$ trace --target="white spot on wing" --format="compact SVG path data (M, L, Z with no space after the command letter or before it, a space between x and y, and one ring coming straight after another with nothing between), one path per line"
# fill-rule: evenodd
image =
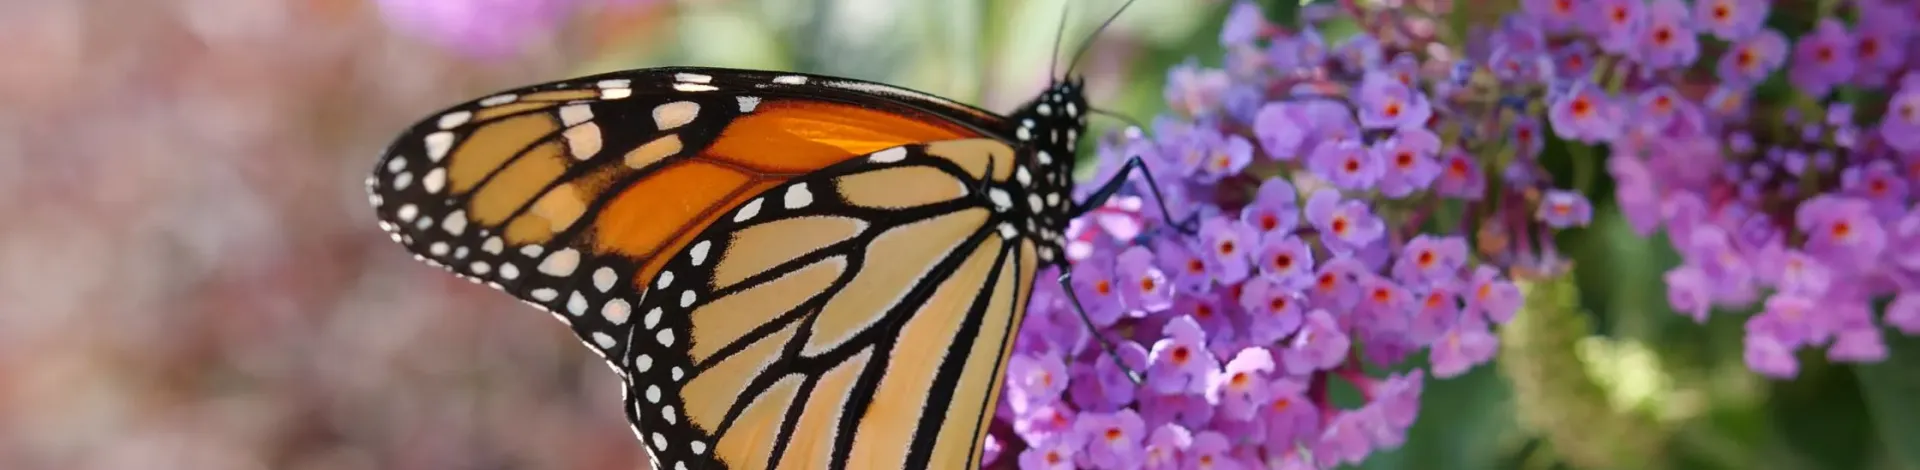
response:
M491 254L500 254L504 248L504 241L498 236L488 237L483 243L481 247L482 251Z
M569 127L592 120L594 116L593 112L590 106L586 104L572 104L560 108L558 112L563 124Z
M671 347L675 340L675 338L671 329L661 329L656 336L656 340L663 346Z
M902 161L907 155L907 150L903 147L894 147L873 153L869 160L874 163L890 163Z
M644 395L648 402L653 403L658 403L661 398L662 393L657 385L649 385L647 389L645 390Z
M398 219L404 222L409 222L415 219L418 215L418 207L412 204L405 204L398 209L396 215Z
M806 183L798 183L788 188L784 197L785 208L794 209L802 208L808 205L813 201L813 197L811 193L808 189Z
M699 104L691 101L678 101L657 106L652 111L653 119L660 130L670 130L681 126L693 121L698 114L700 109Z
M679 73L675 75L677 81L695 83L711 83L712 77L707 75L691 73Z
M635 370L639 372L646 372L650 370L653 364L653 360L650 355L642 354L635 358L634 365Z
M579 259L579 252L571 248L567 248L553 253L543 260L538 267L538 271L552 276L559 277L570 275L578 267Z
M1012 203L1011 196L1004 190L998 187L989 189L988 194L990 200L998 210L1005 210L1012 207Z
M711 242L703 240L692 247L689 251L690 261L692 265L697 266L701 265L706 259L711 246Z
M680 298L680 306L684 308L692 305L697 299L696 294L691 290L683 291L683 292Z
M441 129L451 129L462 125L468 122L474 114L469 111L462 110L445 114L440 117L437 122L437 126Z
M689 442L689 446L695 455L702 455L707 449L707 445L702 441L695 440Z
M531 291L530 295L537 300L544 302L552 301L556 298L558 294L556 290L549 288L539 288Z
M602 292L608 292L618 280L618 276L611 267L601 267L595 271L592 278L595 288Z
M573 291L569 297L566 307L569 313L575 316L583 315L589 307L588 303L584 296L578 291Z
M632 95L632 90L628 88L607 88L601 90L600 98L604 100L616 100L628 98Z
M807 81L807 77L795 75L788 75L776 77L771 81L774 83L790 85L804 85Z
M444 187L446 183L446 170L443 168L434 168L425 175L421 180L422 186L429 194L438 194Z
M447 217L442 223L443 229L450 234L458 236L462 234L467 226L468 220L463 210L457 210L447 216Z
M501 278L507 280L513 280L519 277L519 268L515 264L508 262L503 262L501 265L499 270Z
M386 168L390 172L398 172L406 168L407 160L402 156L395 156L387 162Z
M737 223L746 221L757 215L761 207L762 202L762 198L755 198L742 206L733 217L733 221Z
M402 172L393 177L393 190L403 190L409 187L413 179L413 176L411 172Z
M675 408L671 406L667 406L662 408L662 416L668 424L677 424L677 414Z
M643 324L645 328L652 329L657 326L661 318L663 311L660 307L656 307L647 312L643 318Z
M672 86L676 91L687 92L701 92L718 90L718 88L710 85L691 83L677 83Z
M431 161L437 162L441 160L446 156L455 140L455 136L452 132L446 131L438 131L424 137L423 141L428 157Z
M752 96L738 96L736 98L739 108L740 113L749 113L755 110L761 101L761 98Z
M657 277L656 284L656 289L664 289L670 286L674 280L674 274L670 271L663 270Z
M601 89L620 88L630 88L631 84L631 81L626 79L607 79L596 82L596 87Z
M520 251L524 256L531 257L536 257L541 255L545 249L540 245L529 245L521 247Z
M622 325L630 318L631 310L631 305L626 300L616 298L608 301L601 310L602 316L608 321L615 325Z
M477 103L483 106L499 106L517 101L518 96L514 94L502 94L484 98Z
M596 343L603 349L610 349L617 345L616 340L611 336L603 332L594 332L592 335Z

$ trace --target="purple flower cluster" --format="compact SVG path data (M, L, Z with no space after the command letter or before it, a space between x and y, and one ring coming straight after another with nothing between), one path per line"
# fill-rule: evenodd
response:
M1920 330L1920 258L1900 246L1920 240L1920 216L1909 188L1920 174L1920 74L1912 74L1920 39L1911 26L1920 16L1920 6L1900 0L1855 0L1813 22L1810 29L1794 39L1765 25L1770 14L1804 18L1808 11L1783 12L1764 0L1666 0L1605 0L1590 2L1531 1L1481 40L1504 94L1545 97L1552 131L1566 140L1609 145L1606 168L1616 180L1618 204L1629 223L1643 235L1663 228L1684 262L1664 275L1672 308L1701 322L1716 308L1760 307L1746 322L1745 358L1750 369L1782 379L1798 374L1797 349L1822 348L1835 361L1872 362L1887 357L1882 324L1912 335ZM1765 97L1755 91L1777 76L1791 87L1790 98ZM1565 215L1585 217L1584 203L1568 203ZM1892 304L1877 316L1872 302L1891 296ZM1558 217L1558 202L1541 214ZM1725 47L1702 48L1706 40Z
M1580 193L1555 189L1537 157L1544 141L1540 122L1515 122L1507 106L1477 102L1449 62L1394 36L1358 35L1331 47L1315 30L1289 31L1268 23L1257 7L1237 4L1220 38L1229 51L1224 68L1207 69L1190 62L1172 70L1165 95L1174 114L1156 119L1151 138L1136 130L1102 140L1097 181L1115 174L1128 157L1140 156L1158 180L1164 201L1155 200L1144 179L1070 227L1071 289L1096 331L1089 331L1060 285L1040 282L1016 344L988 461L1005 452L1021 468L1153 469L1330 468L1400 446L1417 415L1425 379L1455 377L1491 360L1499 344L1492 328L1513 318L1522 297L1506 273L1551 271L1559 266L1549 238L1556 229L1586 225L1593 208ZM1331 396L1338 380L1359 391L1364 405L1337 407ZM1183 233L1154 208L1163 202L1179 220L1192 216L1198 233ZM1590 113L1620 113L1597 100ZM1130 381L1128 371L1141 372L1144 383ZM1408 363L1424 351L1425 364Z

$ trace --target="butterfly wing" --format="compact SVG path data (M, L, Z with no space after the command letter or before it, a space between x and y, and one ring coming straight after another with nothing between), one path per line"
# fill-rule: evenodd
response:
M420 258L552 312L628 381L630 416L661 468L757 468L780 462L783 468L899 467L914 462L942 465L974 459L1034 269L1033 245L1011 239L1014 220L969 185L1008 181L1014 167L1004 122L982 111L907 90L820 76L688 68L617 73L530 87L463 104L418 124L389 147L368 186L382 226Z
M417 124L388 148L367 185L382 226L419 257L465 277L499 288L555 314L598 354L620 357L632 307L667 256L683 250L687 239L722 213L781 182L872 151L908 143L982 136L994 123L983 112L906 90L818 76L694 68L671 68L609 74L523 88L462 104Z
M1037 268L1035 244L1015 236L1014 221L978 190L989 168L1008 168L1014 150L992 139L898 146L776 186L710 226L662 271L662 281L644 300L645 315L629 349L634 376L627 409L663 468L978 468L977 457L1012 342Z

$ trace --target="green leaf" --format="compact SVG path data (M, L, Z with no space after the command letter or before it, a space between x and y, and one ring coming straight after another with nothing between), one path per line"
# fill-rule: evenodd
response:
M1299 12L1302 5L1302 0L1261 0L1259 4L1269 21L1284 28L1293 29L1299 25Z
M1858 397L1862 395L1854 374L1846 367L1828 362L1823 348L1802 349L1800 374L1791 381L1775 381L1770 384L1771 393L1766 404L1773 426L1787 447L1811 464L1821 468L1866 468L1874 448L1869 413Z
M1868 415L1891 462L1891 468L1920 469L1920 339L1890 332L1887 337L1891 357L1882 362L1855 366L1855 374Z

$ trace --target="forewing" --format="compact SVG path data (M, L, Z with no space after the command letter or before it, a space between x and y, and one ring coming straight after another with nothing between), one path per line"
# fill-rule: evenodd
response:
M977 137L990 116L890 87L816 76L713 69L677 68L621 72L517 89L453 107L418 123L389 146L367 184L382 227L421 259L507 292L560 318L596 353L622 358L636 308L669 255L686 251L689 239L759 194L795 178L876 150L913 143Z

